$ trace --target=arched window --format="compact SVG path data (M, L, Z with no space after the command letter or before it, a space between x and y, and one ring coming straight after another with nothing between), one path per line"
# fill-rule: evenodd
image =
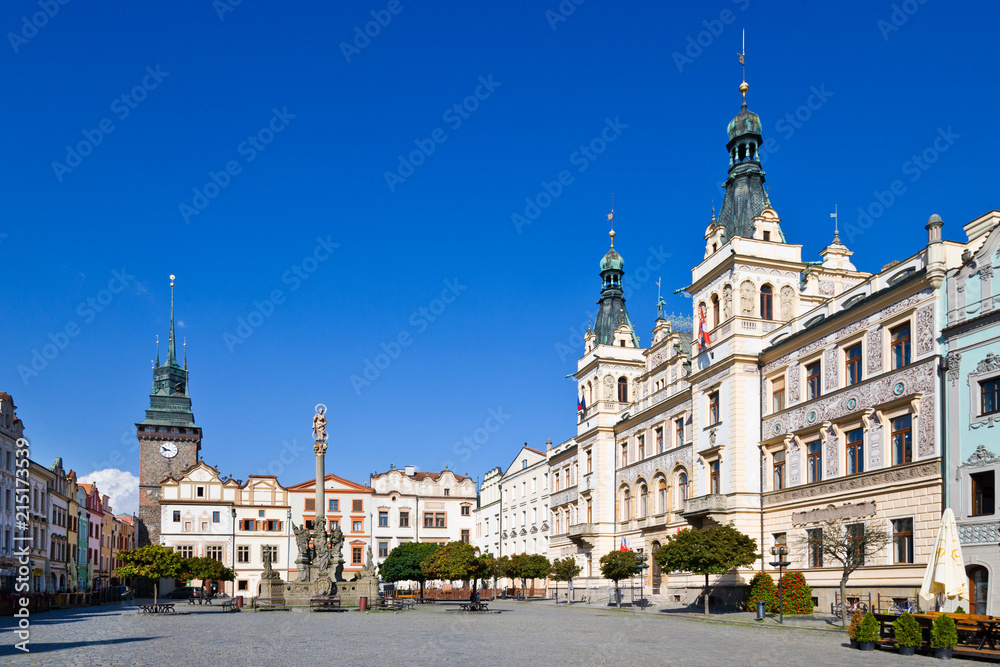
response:
M657 508L659 513L664 513L668 511L668 494L666 481L662 478L658 481L657 500Z
M713 295L711 299L713 319L711 324L713 328L718 326L721 320L720 317L720 303L719 299L717 295Z
M760 290L760 315L762 319L773 320L773 288L769 285L763 285Z
M522 469L526 469L528 466L527 461L526 459L522 459L521 463L521 467Z
M631 517L631 495L629 489L625 488L622 493L620 512L620 521L628 521Z
M587 387L586 391L587 405L589 408L593 403L593 388L592 384L589 380L586 386Z
M682 469L677 478L678 506L681 507L688 496L688 478L685 471Z
M645 518L648 514L648 490L646 484L642 483L640 486L638 492L639 494L637 510L637 518Z
M626 377L623 376L618 379L618 401L623 403L628 401L628 382Z

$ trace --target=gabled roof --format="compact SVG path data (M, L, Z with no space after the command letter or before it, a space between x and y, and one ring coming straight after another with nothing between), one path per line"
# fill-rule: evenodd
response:
M536 449L524 445L519 449L517 454L504 470L502 475L505 476L509 473L516 472L522 468L514 468L518 461L523 458L524 453L527 452L533 455L529 458L541 457L542 458L529 462L528 468L546 459L546 454Z
M420 481L426 478L436 481L445 473L449 473L455 477L458 482L462 482L471 478L457 474L450 470L438 472L416 472L411 476L407 476L403 469L396 468L382 473L376 473L372 475L372 479L383 477L395 473L399 474L415 481Z
M331 473L327 473L324 478L325 482L334 481L352 490L364 493L372 493L375 491L370 487L347 480ZM314 478L307 481L288 487L287 490L293 492L314 491L316 479Z

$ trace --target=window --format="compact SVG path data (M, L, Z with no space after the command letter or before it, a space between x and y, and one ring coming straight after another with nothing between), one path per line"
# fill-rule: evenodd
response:
M223 546L208 546L206 549L206 557L220 562L223 560Z
M204 493L205 489L203 486L197 486L196 489L196 497L200 498L204 497Z
M339 499L329 499L328 504L329 511L333 511L335 512L339 511Z
M537 477L532 477L531 482L531 493L533 494L537 492Z
M913 549L913 519L911 518L892 520L893 536L893 546L894 562L897 564L909 564L914 562Z
M779 490L784 489L784 478L786 455L784 451L778 451L773 454L773 486L772 490Z
M363 512L363 500L359 499L354 499L352 502L352 512Z
M630 492L627 488L622 491L622 497L620 509L620 521L628 521L631 517L631 496Z
M815 528L806 530L807 540L807 555L808 567L813 568L818 568L823 567L823 552L822 548L823 544L822 533L822 528Z
M760 310L762 319L773 320L773 288L769 285L765 285L761 287L760 294Z
M807 444L807 466L808 482L817 482L822 480L822 445L820 441L816 441Z
M521 469L525 469L528 467L528 463L526 459L522 459L521 464Z
M340 525L339 520L330 520L329 523L328 529L330 530L339 529Z
M174 511L173 512L173 522L180 522L181 518L181 514L180 511L176 510Z
M660 427L655 429L656 450L658 454L664 452L663 443L663 429L664 428Z
M675 420L675 446L681 446L684 441L684 421L683 417Z
M639 488L639 494L637 512L637 518L645 518L648 514L648 487L643 483Z
M617 387L618 385L618 401L623 403L628 401L628 382L626 377L623 376L618 379Z
M621 466L623 467L628 465L628 447L627 443L622 443L620 447L620 451L621 455L620 458ZM557 485L555 490L558 490L558 483ZM555 479L558 480L558 473Z
M352 549L352 565L358 565L362 564L362 548L359 546L353 546Z
M893 465L898 465L912 462L912 419L910 415L905 415L892 420L892 430L891 437L893 456Z
M785 408L785 386L784 377L773 380L771 384L772 390L772 412L777 413Z
M526 510L522 510L521 515L521 525L522 527L527 525L527 515Z
M891 351L892 369L900 368L910 363L910 325L907 323L890 330L891 338Z
M378 518L378 527L388 527L388 511L379 511Z
M821 377L821 366L819 361L806 366L806 376L807 400L812 400L820 397L821 393L820 379Z
M854 564L865 565L864 535L864 523L855 523L846 526L849 546L849 551L848 556Z
M315 498L306 498L304 504L304 508L306 512L315 512Z
M188 545L177 547L177 551L181 558L192 558L194 553L193 546Z
M378 558L387 558L389 550L387 541L380 541L378 544Z
M994 471L989 471L970 475L972 490L972 510L971 515L975 516L990 515L994 514L995 510L995 475Z
M709 425L718 424L720 420L719 392L713 392L708 395L709 405Z
M258 516L262 518L265 517L265 510L258 510Z
M849 386L859 383L862 379L862 345L859 343L850 347L845 350L846 371L847 385Z
M846 471L848 475L861 473L864 472L864 451L863 440L864 434L863 429L858 428L847 432L846 434L847 448Z
M399 521L399 527L404 528L409 528L409 511L401 511Z
M248 580L238 580L238 590L243 591L247 591L248 589Z
M784 546L787 550L787 534L783 532L772 534L773 540L773 546L778 547Z
M720 476L720 461L715 461L710 464L710 494L717 494L721 493Z
M213 511L212 516L212 522L215 523L220 523L220 512L218 511Z
M249 563L249 546L242 545L237 547L237 562L242 563Z
M461 515L464 516L470 516L471 506L469 505L462 505L461 508Z
M712 325L713 327L717 327L721 321L720 316L720 303L719 299L717 295L713 295L711 299L713 316Z
M352 520L352 532L363 532L363 520Z
M593 471L592 454L592 450L587 450L586 455L586 469L588 474L592 473Z
M277 532L282 530L282 522L275 520L267 520L266 523L266 530L269 531Z
M435 528L435 512L425 512L423 520L423 527L428 528Z
M522 481L521 486L521 496L522 498L526 497L527 493L527 483L526 481Z
M766 241L770 241L771 239L770 231L763 231L762 234L762 240Z
M467 529L461 529L461 542L466 543L466 544L470 543L470 531Z
M450 496L450 489L446 488L443 491L443 495L447 497L448 496Z
M446 527L445 513L441 512L435 514L435 527L442 528Z
M254 519L242 519L240 522L240 530L247 531L251 531L255 530L255 526L256 522Z
M678 484L677 484L679 500L681 504L688 498L688 479L685 471L681 471L678 476Z
M656 511L661 514L666 512L668 508L667 484L664 479L661 478L658 482L657 491L657 496L656 500L657 506Z
M636 460L642 461L645 457L645 446L644 435L637 436L638 446L638 459Z
M982 414L985 415L1000 412L1000 378L995 378L980 383Z
M592 501L588 500L586 506L587 523L591 523L593 521L592 506Z

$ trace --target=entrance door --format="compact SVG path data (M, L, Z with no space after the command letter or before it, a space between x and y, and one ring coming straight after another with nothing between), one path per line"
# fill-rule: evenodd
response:
M967 568L969 579L969 590L970 612L974 614L983 615L987 615L988 585L988 572L984 567L978 566Z
M652 581L651 583L653 595L659 595L662 581L662 575L660 567L655 559L655 555L657 551L661 546L659 542L653 542L650 554L652 573Z

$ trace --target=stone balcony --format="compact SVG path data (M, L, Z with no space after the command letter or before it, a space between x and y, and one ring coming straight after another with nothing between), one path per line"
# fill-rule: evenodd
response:
M727 510L727 496L720 494L708 494L685 500L684 507L680 513L686 518L697 516L702 516L714 513L725 513Z
M580 523L576 524L570 525L566 534L569 539L576 541L581 541L596 537L597 533L597 526L593 523Z

